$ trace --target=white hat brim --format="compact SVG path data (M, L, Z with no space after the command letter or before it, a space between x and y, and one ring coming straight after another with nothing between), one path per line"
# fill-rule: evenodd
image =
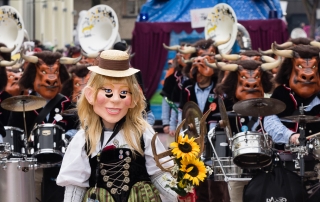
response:
M113 70L109 70L101 68L98 66L89 66L88 69L93 72L103 75L113 77L127 77L132 75L140 71L139 69L131 68L128 69L123 71Z

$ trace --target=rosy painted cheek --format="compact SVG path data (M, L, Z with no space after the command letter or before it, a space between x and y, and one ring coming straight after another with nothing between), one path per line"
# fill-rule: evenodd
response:
M104 103L105 99L106 101L106 96L99 94L98 95L96 99L96 103L101 104L99 103Z
M131 104L131 98L127 98L129 99L125 99L125 104L126 106L130 106Z

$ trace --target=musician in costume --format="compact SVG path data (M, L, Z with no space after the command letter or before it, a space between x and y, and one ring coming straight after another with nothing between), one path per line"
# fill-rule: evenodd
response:
M300 44L301 45L311 45L312 42L313 44L313 40L309 38L299 37L298 38L292 39L290 39L286 42L282 44L273 44L275 45L277 49L282 50L286 49L290 47L295 46ZM278 56L277 55L273 53L272 49L271 49L264 51L263 51L259 49L259 52L263 55L269 56L275 58L276 60ZM278 67L271 70L273 74L274 78L276 76L279 69L279 67ZM277 88L278 85L279 84L275 84Z
M228 74L219 74L221 82L215 87L215 92L223 98L225 102L228 101L234 103L248 99L259 98L263 98L265 92L269 92L272 88L273 84L270 80L272 78L272 74L268 71L270 67L266 68L261 61L261 54L255 51L246 51L239 55L234 54L232 55L227 55L221 54L227 63L219 62L221 63L207 63L208 66L222 70L222 72ZM231 130L230 134L246 131L257 131L260 129L259 118L261 117L238 116L234 113L228 113ZM241 197L244 185L249 181L230 182L233 189L232 190L228 190L226 183L222 181L220 187L222 193L229 193L230 199L233 200ZM225 156L218 156L221 157L225 157L232 156L229 147L215 147L216 150L225 148ZM244 173L253 174L257 171L254 170L244 170ZM214 187L209 186L209 192L214 193L217 191L212 188ZM277 62L272 59L269 61ZM214 185L214 183L209 183L210 185ZM278 64L274 64L275 67ZM216 145L221 145L217 144L213 144Z
M313 146L312 139L305 139L309 136L320 131L319 122L309 122L303 119L303 115L309 116L311 121L316 119L319 115L320 105L319 90L319 58L320 46L318 42L308 40L308 45L303 45L306 43L296 44L292 43L283 50L278 50L274 43L271 50L277 55L285 58L275 78L275 82L279 84L273 92L271 98L278 99L286 104L284 111L275 115L266 116L264 119L264 128L272 138L275 145L275 149L278 149L279 157L285 167L290 170L297 172L299 176L303 179L302 183L306 186L311 186L319 180L313 180L315 170L319 160L314 157L311 147ZM315 190L311 194L316 196L320 194ZM290 145L290 147L285 147L285 145ZM286 152L290 149L290 153Z
M14 50L7 48L5 44L0 43L0 104L4 100L11 97L12 95L7 91L11 88L7 88L8 84L8 79L6 67L7 66L15 65L13 64L17 62L15 61L11 61L11 52ZM8 120L9 114L10 116L10 111L4 109L0 106L0 143L4 142L3 141L2 138L6 136L6 132L3 126L7 126Z
M61 126L65 131L66 135L72 136L76 131L75 124L77 120L72 117L66 116L62 116L63 111L68 109L71 104L71 100L67 97L59 94L63 83L70 77L64 65L65 64L72 64L77 62L77 59L61 57L61 53L55 53L47 51L42 51L44 52L36 53L32 56L26 56L22 51L21 55L23 59L29 62L29 63L24 73L19 82L19 85L24 89L31 89L30 95L39 96L45 99L47 103L44 107L36 110L25 112L25 121L22 112L12 112L9 119L8 125L13 127L24 128L24 121L26 122L27 132L27 138L31 146L35 147L30 140L31 131L40 124L48 123ZM60 167L49 167L51 168L37 169L36 172L36 178L40 176L40 179L36 179L36 193L38 198L40 193L39 183L42 182L42 201L58 201L63 199L63 194L64 190L60 187L56 186L54 180L57 176ZM38 163L44 163L51 160L43 157L40 160L37 156ZM53 191L56 194L52 194ZM42 176L42 171L43 173L43 179Z
M171 174L162 172L156 165L151 148L151 140L155 132L143 117L143 112L146 105L144 96L134 75L138 70L130 67L129 62L129 56L125 51L111 50L101 52L97 66L90 66L89 68L92 72L89 81L82 94L78 103L79 115L81 124L81 128L71 142L63 160L61 169L57 180L57 184L66 188L64 201L73 201L75 202L95 200L102 201L161 201L159 193L168 198L168 201L177 201L177 194L163 184L163 176L171 177ZM161 152L166 151L158 138L156 144L157 150Z
M194 84L190 84L190 81L184 84L180 99L179 112L182 120L182 110L184 106L188 101L192 101L196 103L201 111L203 113L207 112L211 107L212 111L206 120L207 126L208 131L215 126L218 122L220 118L213 118L212 115L219 112L218 99L217 95L214 90L214 89L217 84L217 76L219 71L216 67L215 69L210 67L205 64L205 59L211 63L215 62L214 54L208 54L200 56L191 58L190 60L184 62L192 62L192 66L190 72L191 77L189 80L194 82ZM199 201L230 201L226 183L216 182L210 179L206 179L205 181L200 183L198 187L196 187L196 193ZM205 138L205 146L203 156L206 162L212 157L213 151L210 144L207 135ZM212 189L215 192L211 192ZM225 104L228 106L230 104Z
M68 97L72 102L75 105L81 94L82 89L85 87L88 81L90 76L90 72L87 67L89 66L87 65L74 65L70 67L68 71L71 75L71 76L68 80L64 82L60 93Z
M320 46L315 41L315 46L309 45L295 45L285 50L277 50L273 44L273 51L276 55L285 57L284 61L280 68L275 80L279 85L274 91L271 97L279 100L285 103L286 107L284 111L276 115L268 116L264 118L264 127L270 136L271 135L274 142L282 145L291 143L297 145L299 142L300 133L299 132L298 123L282 123L280 119L282 117L294 115L299 115L301 111L299 108L302 107L302 112L306 115L316 116L319 115L320 100L319 97L319 58ZM317 123L308 123L305 132L305 137L320 131Z
M173 46L169 47L164 45L164 48L168 50L177 52L172 65L174 69L174 72L165 78L162 90L159 94L163 97L162 100L162 120L163 130L168 134L173 137L175 135L175 131L178 123L178 117L177 119L178 112L178 108L180 100L180 96L181 92L184 82L189 79L188 71L190 70L192 63L184 63L183 60L188 60L192 54L188 53L185 54L180 52L179 53L179 49L183 50L186 47L190 45L186 44L183 44L180 46Z
M263 98L265 94L270 92L273 88L272 75L270 71L267 70L275 68L277 67L275 65L279 65L281 61L279 60L277 61L269 57L263 56L258 52L250 50L242 53L238 55L223 55L223 58L230 62L226 64L221 63L220 69L227 74L220 74L219 80L224 81L217 84L216 92L221 95L225 95L227 99L231 99L233 103L249 99L256 98ZM261 128L258 120L263 118L261 117L251 117L239 115L235 116L234 114L234 119L230 119L232 131L238 133L248 131L259 131ZM274 66L266 68L266 64L269 62L270 65L273 61Z

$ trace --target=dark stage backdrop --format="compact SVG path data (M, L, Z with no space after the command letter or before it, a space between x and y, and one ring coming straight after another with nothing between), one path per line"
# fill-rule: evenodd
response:
M162 44L164 43L168 45L170 40L170 33L173 31L177 33L184 31L188 33L192 32L191 23L189 22L156 23L136 22L133 32L132 45L132 52L136 54L132 59L131 63L133 67L141 70L142 75L146 92L147 99L150 99L157 89L163 69L164 65L166 62L168 51L164 49ZM260 48L264 50L270 49L271 43L275 42L280 43L286 42L288 38L287 25L280 19L273 19L269 20L260 20L238 21L241 24L247 29L251 37L252 49L256 50ZM199 33L203 32L204 28L194 29Z

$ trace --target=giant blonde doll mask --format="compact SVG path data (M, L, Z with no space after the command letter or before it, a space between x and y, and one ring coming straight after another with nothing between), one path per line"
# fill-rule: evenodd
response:
M127 84L121 83L112 83L108 82L101 88L97 89L96 98L94 97L95 95L94 90L90 87L85 87L85 96L87 100L93 107L94 112L101 117L105 127L111 129L113 129L116 123L122 119L127 113L129 109L134 107L135 105L132 99L132 95Z

